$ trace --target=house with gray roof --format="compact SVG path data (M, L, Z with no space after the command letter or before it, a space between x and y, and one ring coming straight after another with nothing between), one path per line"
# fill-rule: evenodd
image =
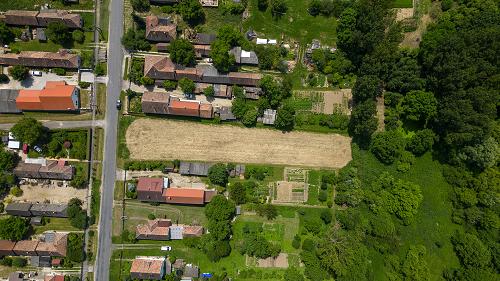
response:
M33 203L11 203L7 205L5 209L6 213L10 215L15 216L31 217L32 215L30 211L32 204Z
M34 216L47 217L60 217L62 218L67 217L67 211L68 205L66 204L60 204L40 203L37 203L33 204L30 210L32 215Z
M214 165L215 164L210 163L194 162L181 162L180 165L179 169L179 173L182 175L206 176L208 175L208 171L210 167Z
M0 113L21 113L21 110L18 109L16 105L16 98L18 97L19 91L20 90L8 89L0 89Z
M235 47L229 51L231 55L232 54L233 54L235 58L235 62L238 64L251 65L258 65L259 63L258 57L254 51L246 51L242 49L242 48L238 46L239 47Z

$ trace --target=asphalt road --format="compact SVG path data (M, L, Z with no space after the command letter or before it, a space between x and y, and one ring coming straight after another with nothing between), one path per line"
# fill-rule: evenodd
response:
M86 120L82 121L42 121L43 126L44 126L50 129L63 129L84 128L88 128L92 127L92 120ZM5 124L0 124L0 130L9 130L11 127L15 125L15 123L7 123ZM98 127L104 127L105 124L104 120L95 120L95 126Z
M119 97L122 86L122 73L123 51L121 44L121 38L123 34L123 0L112 0L109 7L110 15L108 46L108 64L107 68L108 76L105 125L105 139L103 165L101 198L99 218L98 237L98 248L94 270L94 280L99 281L105 281L109 280L110 261L112 248L112 243L111 239L112 231L112 222L113 192L116 176L117 129L119 112L116 108L116 101Z

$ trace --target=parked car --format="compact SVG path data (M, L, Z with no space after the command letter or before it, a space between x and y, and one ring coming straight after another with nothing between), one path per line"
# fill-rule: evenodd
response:
M40 71L31 71L31 75L34 76L40 76L41 77L42 76L42 72Z
M41 153L42 153L42 149L38 146L36 144L33 148L36 152Z
M171 251L172 249L172 247L170 246L162 246L161 249L163 251Z
M119 111L121 108L121 101L119 98L116 102L116 107Z

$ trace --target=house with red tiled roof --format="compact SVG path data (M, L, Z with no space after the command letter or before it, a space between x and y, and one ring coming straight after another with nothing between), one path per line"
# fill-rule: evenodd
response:
M177 35L177 26L168 19L158 17L158 16L151 15L146 17L146 39L150 41L159 42L170 42L176 39Z
M12 241L8 240L0 240L0 257L6 256L10 256L15 255L14 251L13 250L15 246L16 243Z
M147 280L161 280L166 273L166 257L141 256L137 256L132 262L130 272L130 276L132 279Z
M61 50L57 52L28 51L22 51L18 54L14 53L8 53L0 54L0 65L21 65L29 67L50 68L55 68L78 69L80 66L81 60L80 56L76 54L70 53L66 50Z
M164 190L163 195L164 201L165 203L178 204L201 205L205 204L204 198L204 194L205 194L204 190L200 189L190 188L169 188Z
M172 97L168 106L168 111L170 115L172 115L198 117L200 116L200 102L198 101L186 100L182 100L173 98Z
M16 99L16 106L19 110L26 111L74 111L79 109L79 89L75 86L71 85L67 85L65 81L48 81L43 89L39 90L24 89L19 91L19 95Z
M148 220L146 224L141 224L137 225L136 230L136 239L141 240L170 240L170 231L169 227L173 224L170 219L156 219L154 220Z
M67 252L67 246L68 234L64 233L56 232L48 232L44 233L43 240L39 242L36 248L36 251L39 256L58 256L65 257Z
M137 199L141 201L150 202L163 202L162 193L164 188L168 186L168 178L149 178L143 177L138 179L137 189Z
M22 240L17 242L13 250L15 254L15 255L22 256L38 256L37 251L36 253L36 248L39 242L40 241L34 240Z

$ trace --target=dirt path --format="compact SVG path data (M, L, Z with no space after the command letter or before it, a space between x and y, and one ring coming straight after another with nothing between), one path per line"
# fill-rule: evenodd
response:
M377 112L378 126L377 131L385 131L385 109L384 98L383 96L381 97L377 97L377 101L376 106Z
M184 160L243 163L260 163L303 166L312 167L340 168L344 166L352 159L351 150L351 141L349 137L333 134L320 134L301 132L282 133L276 130L267 129L243 128L234 126L204 125L191 122L186 122L141 118L133 122L129 127L126 133L126 140L131 159L150 160L180 159Z

